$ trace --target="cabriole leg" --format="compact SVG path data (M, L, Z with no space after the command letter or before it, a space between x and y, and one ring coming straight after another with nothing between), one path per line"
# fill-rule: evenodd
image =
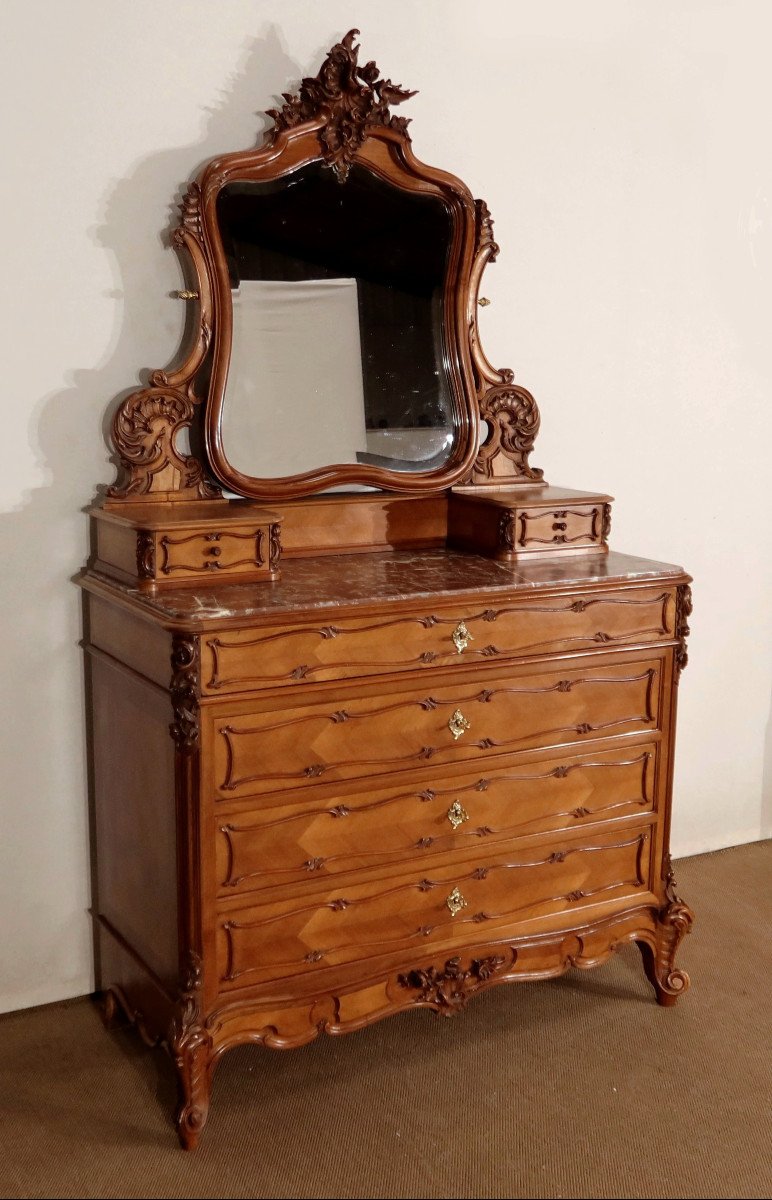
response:
M666 1007L674 1005L677 1000L689 987L690 981L687 973L675 967L675 955L684 936L690 932L694 919L694 914L690 907L678 896L669 855L666 862L667 872L666 895L668 902L659 912L654 935L653 942L641 940L638 943L643 959L644 970L656 993L657 1003Z
M176 1115L176 1125L182 1147L187 1150L196 1149L208 1116L211 1086L210 1065L211 1040L199 1029L190 1031L186 1038L171 1046L173 1058L177 1073L180 1100Z

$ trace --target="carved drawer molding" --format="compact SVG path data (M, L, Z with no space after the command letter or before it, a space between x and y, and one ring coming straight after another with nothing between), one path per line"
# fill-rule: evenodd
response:
M215 794L225 798L294 788L434 764L458 764L505 752L578 741L589 737L657 729L662 660L658 659L567 669L517 677L488 678L484 687L478 682L447 684L424 691L362 697L355 692L334 705L326 701L281 710L274 704L228 713L229 701L218 706L210 728ZM464 729L455 718L463 708Z
M242 804L228 816L215 816L217 876L221 897L300 882L320 881L349 872L398 867L411 861L426 864L442 855L465 849L466 853L550 831L572 830L588 824L634 818L653 810L658 782L659 742L648 742L585 753L564 753L544 758L520 756L484 774L463 772L353 794L345 789L288 803L260 803L249 809Z
M372 618L343 617L245 630L223 630L207 634L202 643L202 687L207 694L221 695L264 687L291 686L304 682L362 678L370 675L482 663L568 651L672 640L675 636L676 595L674 588L642 587L612 593L590 592L583 596L556 596L539 599L524 598L490 604L475 603Z
M590 840L567 840L531 847L500 849L492 856L440 866L429 875L395 871L389 878L360 883L351 877L336 884L337 891L271 902L267 897L259 907L234 909L221 905L218 920L218 972L222 988L269 982L296 973L415 948L448 946L469 939L469 929L483 929L488 937L512 924L565 915L604 899L644 895L651 887L651 828L647 826L595 832Z

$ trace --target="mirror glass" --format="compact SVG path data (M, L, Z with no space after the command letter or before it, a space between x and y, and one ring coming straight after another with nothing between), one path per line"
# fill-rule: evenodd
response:
M242 182L225 185L218 197L217 217L230 277L233 312L232 351L222 410L222 448L231 466L254 479L293 475L333 464L369 464L407 473L441 468L451 455L455 434L453 390L443 332L444 289L453 229L450 213L438 196L400 189L356 163L343 184L323 163L315 162L272 182Z

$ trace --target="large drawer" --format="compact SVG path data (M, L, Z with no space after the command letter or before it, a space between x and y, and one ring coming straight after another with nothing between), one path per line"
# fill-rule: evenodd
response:
M660 642L673 637L675 607L672 588L652 587L583 595L519 600L489 607L476 603L390 616L312 621L257 630L225 630L202 637L202 682L203 693L222 694L307 681L341 679L430 667L459 665L461 661L484 661L638 642Z
M570 912L573 924L576 912L601 901L639 896L650 887L652 828L648 825L518 849L514 847L423 874L416 868L379 879L318 893L307 899L292 899L243 908L221 907L217 919L217 964L222 989L252 985L413 948L422 955L453 944L469 944L473 928L485 939L518 924Z
M438 687L433 679L430 692L350 692L310 704L278 710L272 700L217 705L210 728L212 771L211 787L223 799L312 786L320 780L330 781L416 768L422 765L444 765L475 761L507 751L572 743L595 734L614 734L655 729L659 719L661 658L599 666L567 666L540 673L492 675Z
M221 895L257 890L361 870L417 863L429 865L436 855L480 848L551 830L575 830L586 824L644 814L654 808L658 774L659 742L650 742L587 753L518 758L485 774L462 772L395 786L351 792L350 786L276 805L262 800L216 821L216 876Z

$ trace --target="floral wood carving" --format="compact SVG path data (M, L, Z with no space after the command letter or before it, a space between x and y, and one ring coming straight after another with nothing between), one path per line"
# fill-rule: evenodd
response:
M676 594L675 637L679 640L675 652L675 681L679 682L681 673L688 663L688 655L686 640L690 632L688 620L693 610L691 587L687 584L682 584L677 587Z
M504 957L496 955L473 960L467 969L461 968L461 959L457 957L447 960L442 970L432 966L426 969L415 969L398 976L397 981L401 987L419 991L414 1003L431 1005L440 1015L450 1016L462 1010L473 993L483 984L502 971L506 961Z
M172 677L170 687L174 719L170 727L171 734L180 749L189 749L197 742L199 733L199 704L198 699L199 685L199 651L197 638L186 635L175 635L173 639L171 660L172 666Z
M198 278L199 319L194 343L184 363L175 371L154 371L150 378L150 386L131 394L120 405L113 420L112 441L121 461L123 479L108 489L108 499L128 501L152 498L182 500L218 498L221 494L220 488L206 478L201 461L195 455L179 453L176 442L181 431L191 425L200 399L195 395L193 381L209 349L212 333L212 301L200 212L201 196L198 184L191 184L181 205L181 223L172 236L175 246L188 249Z
M177 1011L170 1025L168 1046L178 1074L181 1096L181 1101L177 1116L177 1128L183 1146L189 1150L196 1146L207 1118L209 1105L209 1067L212 1042L202 1023L201 994L202 988L202 966L200 957L195 951L189 951L182 974L180 992Z
M359 46L353 43L360 30L351 29L339 43L332 47L317 76L302 79L299 94L283 93L285 104L279 109L266 110L274 120L277 132L305 123L322 119L324 123L319 132L323 158L334 170L339 182L345 182L355 153L365 141L369 129L375 126L392 128L407 138L408 118L390 115L389 106L401 103L417 94L380 77L379 67L371 60L362 67L358 65Z
M493 221L486 203L478 198L475 202L476 222L476 247L471 279L469 319L470 346L478 390L477 395L481 420L487 424L487 435L480 448L469 479L472 484L498 483L508 478L543 482L543 471L529 466L529 459L540 424L539 409L534 397L525 389L515 383L512 370L493 368L481 348L477 328L476 299L483 270L487 263L495 261L499 251L493 232Z

